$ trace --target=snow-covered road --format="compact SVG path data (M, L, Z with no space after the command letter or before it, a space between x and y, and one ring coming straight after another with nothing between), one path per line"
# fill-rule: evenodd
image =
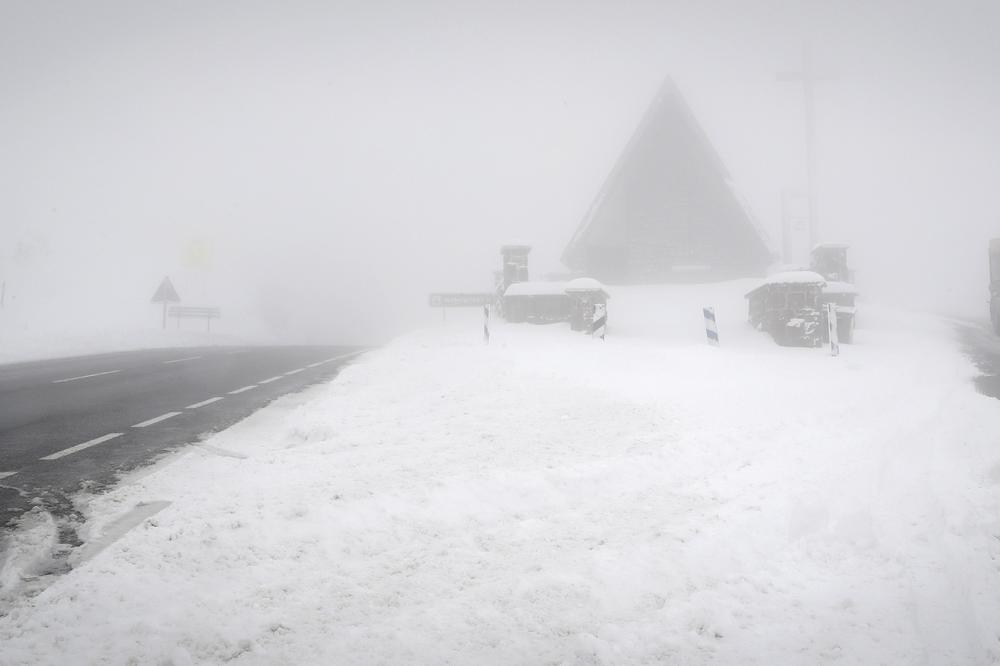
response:
M363 357L330 384L275 404L183 456L102 495L80 499L95 543L141 502L170 502L88 559L82 550L74 570L0 619L1 663L369 663L986 664L1000 659L1000 404L974 392L974 367L962 355L948 323L866 307L856 343L834 359L821 350L781 349L743 324L742 283L711 286L616 290L611 301L609 337L603 344L559 327L495 326L492 345L482 346L477 317L453 317L441 328L414 333ZM700 306L716 305L722 347L704 345Z

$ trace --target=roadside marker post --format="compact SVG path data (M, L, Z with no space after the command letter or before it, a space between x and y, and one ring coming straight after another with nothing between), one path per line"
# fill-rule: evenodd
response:
M605 338L607 322L607 315L606 304L599 303L594 305L594 313L591 331L592 336L604 340Z
M708 344L715 346L719 346L720 344L714 307L704 307L703 312L705 323L705 327Z
M484 344L489 344L490 340L490 331L489 327L490 321L490 306L484 304L483 308L484 322L483 326L484 338Z
M831 356L839 356L839 345L837 319L837 307L835 303L826 303L828 330L830 345L830 352Z

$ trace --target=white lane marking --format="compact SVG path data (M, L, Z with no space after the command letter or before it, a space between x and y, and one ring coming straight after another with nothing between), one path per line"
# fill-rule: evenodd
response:
M213 403L225 399L222 397L215 397L190 405L185 408L189 409L196 409Z
M144 428L171 418L180 414L180 412L169 412L159 416L140 423L132 426L134 428Z
M282 378L282 375L278 375L280 376L275 376L258 382L259 385L262 385L270 383L278 380Z
M347 358L358 355L364 353L368 350L361 350L337 356L325 360L321 363L327 363L338 360Z
M108 371L96 373L80 376L62 379L51 381L55 384L68 382L95 377L118 373L122 370L111 370L113 371Z
M106 442L121 436L124 433L109 433L109 434L99 437L49 455L42 457L41 460L54 460L74 453L99 444Z
M235 390L229 392L230 395L234 395L239 394L243 392L248 391L257 387L257 385L248 385Z
M358 355L363 353L368 350L361 350L333 357L323 360L309 364L305 367L310 368L314 368L334 361L343 359Z
M168 360L161 362L164 364L169 364L182 362L186 361L195 360L203 358L202 356L194 356L190 357L187 357L175 359Z
M0 472L0 480L7 478L14 475L18 473L17 471L9 471L7 472Z
M293 375L301 372L305 369L303 368L299 368L282 374L286 376Z

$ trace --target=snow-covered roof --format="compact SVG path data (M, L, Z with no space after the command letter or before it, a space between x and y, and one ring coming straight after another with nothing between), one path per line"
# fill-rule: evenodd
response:
M675 273L689 273L708 272L712 270L712 266L707 264L686 264L682 265L673 265L670 270Z
M595 278L585 277L580 277L569 281L565 287L565 292L595 292L599 291L607 293L602 283Z
M565 296L565 292L567 283L563 282L544 282L538 281L530 282L520 282L509 285L504 294L505 297L516 296L531 296L554 295Z
M851 283L836 281L827 281L823 289L823 293L830 294L858 294L856 287Z
M819 243L814 246L811 251L813 253L820 249L826 249L824 248L835 249L848 249L851 245L843 243L823 242L825 243Z
M781 263L777 263L770 266L767 271L767 275L771 275L783 272L788 272L809 271L810 269L808 266L800 264Z
M784 284L825 284L826 280L823 276L813 271L801 270L799 271L786 271L773 274L764 279L761 286L767 285Z
M787 271L775 273L764 279L761 284L745 294L745 298L750 298L753 294L766 287L776 285L811 285L824 286L826 282L825 278L819 274L812 271L802 270L797 271Z

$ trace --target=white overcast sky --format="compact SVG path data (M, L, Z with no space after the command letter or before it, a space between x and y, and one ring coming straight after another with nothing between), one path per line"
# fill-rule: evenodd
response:
M0 196L1 268L16 279L12 248L18 240L41 246L45 289L24 292L53 305L84 298L91 308L147 299L162 274L183 274L193 246L202 248L194 294L202 300L243 310L285 308L292 337L387 336L424 313L426 291L488 287L500 243L518 239L534 244L537 270L558 269L558 256L664 76L675 79L761 222L777 236L780 190L804 183L801 94L793 85L777 82L776 72L795 68L807 40L818 65L832 75L817 94L821 218L825 239L850 241L859 283L876 297L960 312L980 311L985 292L985 240L1000 233L997 185L1000 179L1000 3L994 2L192 2L64 2L0 0Z

